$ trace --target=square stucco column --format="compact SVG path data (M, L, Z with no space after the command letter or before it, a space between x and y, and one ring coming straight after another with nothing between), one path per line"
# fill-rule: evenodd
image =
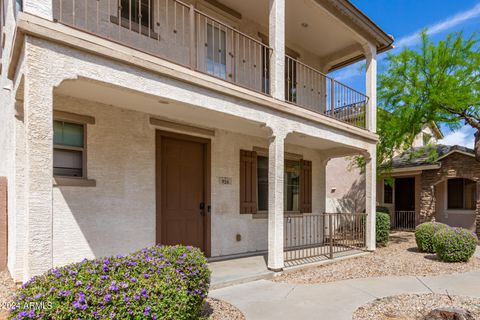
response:
M377 69L376 46L368 44L363 47L366 58L366 95L369 97L367 106L366 115L366 123L367 129L373 132L376 132L377 120L376 112L377 100Z
M366 159L365 177L366 179L366 195L365 199L366 203L366 212L367 216L366 227L366 244L367 250L372 251L376 249L376 154L374 149L370 153Z
M270 92L273 97L280 100L285 100L285 0L270 0L269 25L269 45L273 50L270 62Z
M25 145L25 162L26 170L25 174L26 200L25 238L27 247L24 253L24 267L23 280L27 280L33 276L41 274L52 267L52 192L53 162L53 87L32 68L26 72L25 78L24 97Z
M275 271L279 271L283 269L284 265L284 256L283 252L284 240L284 157L284 140L287 134L281 133L274 133L270 139L269 150L269 162L268 185L268 269Z

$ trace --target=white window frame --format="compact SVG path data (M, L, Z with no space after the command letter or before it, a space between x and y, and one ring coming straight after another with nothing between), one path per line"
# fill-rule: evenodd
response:
M52 128L53 126L53 121L59 121L83 125L83 148L77 147L72 147L54 144L52 150L52 157L53 155L54 149L73 150L82 151L82 176L80 177L57 175L53 175L55 186L84 186L91 187L96 186L96 181L88 178L88 173L87 169L88 167L87 156L88 152L87 129L88 125L92 125L95 124L95 118L90 116L55 110L52 121Z

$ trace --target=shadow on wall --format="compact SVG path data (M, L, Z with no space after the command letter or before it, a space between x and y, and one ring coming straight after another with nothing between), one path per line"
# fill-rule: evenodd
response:
M340 199L336 199L336 203L335 204L337 212L348 213L360 213L365 211L365 177L363 174L359 179L354 182L348 191L348 192L343 195Z

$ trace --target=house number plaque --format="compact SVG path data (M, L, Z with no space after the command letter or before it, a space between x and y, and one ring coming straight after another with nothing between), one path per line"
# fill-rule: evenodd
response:
M219 183L222 185L231 185L232 183L232 178L230 177L219 177Z

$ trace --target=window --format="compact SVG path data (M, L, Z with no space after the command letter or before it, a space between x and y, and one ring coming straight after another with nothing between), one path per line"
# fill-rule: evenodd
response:
M54 142L53 161L53 174L57 176L78 177L85 177L84 169L85 149L85 128L83 124L55 120L53 124L54 131L53 144Z
M392 204L393 202L393 189L391 184L387 183L387 181L384 181L384 187L383 198L384 196L383 202L386 204Z
M23 11L23 0L15 0L15 11L14 9L15 17L19 16L18 15L18 13Z
M153 6L154 0L121 0L121 17L135 23L140 24L145 27L149 28L153 28Z
M457 178L455 179L449 179L448 184L447 193L448 209L455 209L474 210L476 207L477 198L476 195L476 182L468 179Z
M300 161L287 160L285 161L284 186L284 205L285 211L291 211L296 212L300 211ZM258 211L268 211L268 157L264 156L257 156L257 180L258 202Z
M285 211L300 211L299 203L300 199L299 197L300 189L300 162L298 161L287 160L285 163L284 186L284 205Z
M227 74L226 63L226 32L209 24L207 26L207 72L217 77L221 78L226 79Z

